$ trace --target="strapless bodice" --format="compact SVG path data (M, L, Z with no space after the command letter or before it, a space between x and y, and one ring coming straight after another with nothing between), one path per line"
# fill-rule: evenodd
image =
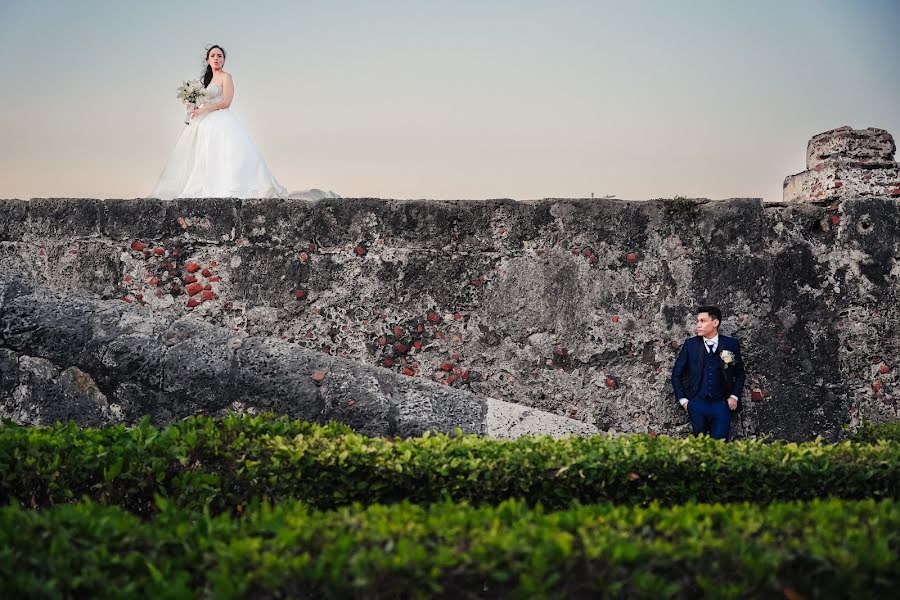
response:
M207 93L207 97L206 104L211 104L216 103L222 101L224 94L222 86L216 83L209 85L206 89Z

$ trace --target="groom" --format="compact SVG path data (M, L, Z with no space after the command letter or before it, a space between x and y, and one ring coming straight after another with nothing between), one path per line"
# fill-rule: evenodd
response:
M730 426L731 412L736 410L743 388L745 374L738 339L718 334L721 317L721 311L715 306L702 306L697 309L696 328L697 336L689 338L683 343L672 371L672 383L676 397L684 409L689 413L694 435L709 433L712 438L727 440Z

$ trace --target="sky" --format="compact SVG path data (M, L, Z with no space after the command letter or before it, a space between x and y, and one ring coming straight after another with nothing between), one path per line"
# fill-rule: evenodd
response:
M201 76L206 44L222 44L235 85L234 111L280 182L290 190L321 188L349 197L456 199L612 196L635 200L678 196L718 198L747 197L781 200L783 177L804 170L806 143L814 134L845 125L883 128L900 137L900 0L607 1L545 0L390 0L155 2L0 0L0 198L60 197L141 198L152 190L183 126L184 111L174 92L183 80Z

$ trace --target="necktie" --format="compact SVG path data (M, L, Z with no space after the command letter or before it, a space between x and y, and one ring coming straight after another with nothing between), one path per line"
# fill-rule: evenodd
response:
M713 349L714 343L712 342L706 342L708 354L712 354L713 353Z

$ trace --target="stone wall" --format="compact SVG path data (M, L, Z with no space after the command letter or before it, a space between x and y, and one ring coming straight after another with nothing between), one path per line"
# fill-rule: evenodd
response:
M741 338L748 376L742 409L733 422L733 436L771 435L786 439L838 438L862 417L878 420L898 417L896 361L900 344L900 205L892 198L844 197L827 204L767 204L755 199L691 200L400 201L371 199L285 200L194 199L177 201L60 199L0 200L0 267L64 294L114 299L175 316L187 314L236 332L269 337L396 372L580 420L604 430L688 434L688 419L671 394L669 374L680 343L693 332L694 310L699 303L717 303L725 313L722 332Z

